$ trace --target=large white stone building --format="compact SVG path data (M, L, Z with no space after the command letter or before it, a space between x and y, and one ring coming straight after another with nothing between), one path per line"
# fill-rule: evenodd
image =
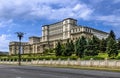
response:
M68 18L66 19L65 19L59 22L53 23L55 24L46 25L42 26L42 35L41 37L37 37L35 36L29 37L29 42L22 42L22 54L37 53L43 53L44 50L50 48L55 48L57 41L60 40L63 42L61 43L65 43L67 39L73 40L74 41L82 36L86 37L87 38L91 38L93 35L99 38L99 39L106 38L107 38L108 35L109 34L103 31L92 28L85 26L77 25L77 20L72 18ZM14 54L18 54L19 48L19 42L10 42L9 47L10 55Z

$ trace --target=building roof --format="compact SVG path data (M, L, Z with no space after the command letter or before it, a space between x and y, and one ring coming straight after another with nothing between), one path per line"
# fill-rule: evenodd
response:
M28 38L40 38L42 37L34 36L32 36L30 37Z
M76 19L70 18L66 18L61 21L57 22L47 25L44 25L41 27L48 26L60 23L64 21L65 20L69 20L67 19L78 21Z
M72 18L66 18L62 21L70 19L73 20L78 21L76 19Z

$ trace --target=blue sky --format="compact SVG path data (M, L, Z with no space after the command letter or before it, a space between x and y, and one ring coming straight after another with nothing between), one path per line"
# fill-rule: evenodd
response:
M33 36L41 36L41 26L45 24L49 24L57 22L66 18L70 18L70 17L78 20L78 24L81 25L92 27L94 28L108 32L113 29L117 37L120 37L120 0L62 0L64 1L60 0L0 0L0 51L9 51L8 48L9 42L12 41L18 41L18 39L15 33L16 32L22 32L26 33L23 38L22 41L28 41L28 37Z

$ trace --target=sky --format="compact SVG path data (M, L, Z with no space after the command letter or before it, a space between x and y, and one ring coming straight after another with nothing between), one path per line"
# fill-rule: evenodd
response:
M51 24L62 20L66 18L72 18L77 19L78 23L78 25L81 25L90 27L98 29L103 31L108 32L112 29L115 33L117 38L119 38L120 36L120 0L0 0L0 51L9 51L9 42L14 41L18 41L17 34L16 36L15 32L23 32L25 33L23 38L22 41L27 42L25 41L29 41L29 37L32 36L41 36L41 29L42 25Z

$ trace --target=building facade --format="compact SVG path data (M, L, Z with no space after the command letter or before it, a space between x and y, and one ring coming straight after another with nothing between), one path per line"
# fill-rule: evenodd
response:
M104 39L108 37L108 33L107 33L103 31L92 28L85 26L77 25L77 20L72 18L69 18L65 19L59 22L53 23L55 24L46 25L42 26L42 36L40 37L33 36L29 37L29 42L22 42L21 44L21 48L22 54L37 53L43 53L44 50L50 48L55 48L57 42L60 40L63 42L61 43L66 43L67 39L73 40L74 41L79 38L83 36L86 38L91 38L93 35L99 38L99 39L103 39L104 37ZM14 41L10 42L9 47L9 52L10 50L9 54L11 55L14 54L18 54L19 48L19 42L12 42Z

